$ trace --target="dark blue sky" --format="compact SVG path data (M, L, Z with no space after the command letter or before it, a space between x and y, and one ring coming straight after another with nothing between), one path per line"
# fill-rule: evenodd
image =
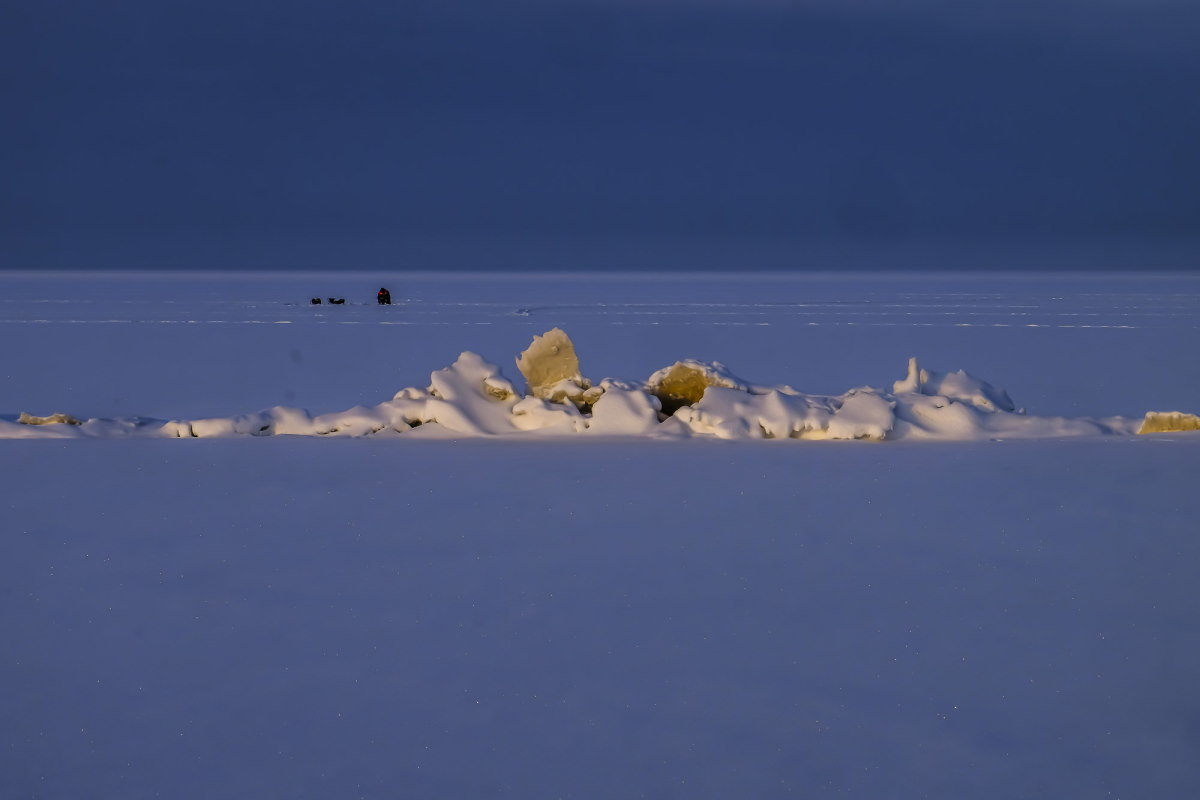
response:
M1099 253L1106 266L1195 266L1200 215L1200 4L1173 0L1056 0L961 3L893 0L577 0L494 2L303 2L116 0L103 3L0 0L0 268L321 268L830 267L846 252L881 267L983 265L981 254L1016 251L1068 254L1009 266L1082 266L1078 252Z

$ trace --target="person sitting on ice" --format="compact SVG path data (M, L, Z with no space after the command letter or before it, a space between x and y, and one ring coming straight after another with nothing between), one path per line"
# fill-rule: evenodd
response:
M377 302L381 305L391 305L391 296L389 291L385 288L381 287L377 294Z

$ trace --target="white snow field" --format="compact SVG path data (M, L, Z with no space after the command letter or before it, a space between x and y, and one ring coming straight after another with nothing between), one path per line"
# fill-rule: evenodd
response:
M1136 436L1046 428L1028 440L992 430L969 441L726 441L714 436L654 437L618 426L610 436L429 436L430 424L398 435L173 438L52 435L82 426L17 424L20 412L118 420L219 420L281 405L322 413L386 402L472 350L522 385L513 360L534 336L557 326L571 333L584 375L640 381L680 359L721 362L753 384L836 398L861 385L901 392L909 356L939 373L964 369L1005 390L1031 419L1140 419L1147 410L1200 412L1200 278L1158 275L980 276L780 275L38 275L0 272L0 422L37 435L0 441L0 798L465 797L1190 797L1200 795L1200 631L1194 578L1200 571L1200 431ZM347 306L309 305L310 296L346 296ZM397 305L368 305L383 284Z

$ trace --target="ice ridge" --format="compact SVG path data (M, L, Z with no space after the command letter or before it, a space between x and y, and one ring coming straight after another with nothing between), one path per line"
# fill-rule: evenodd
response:
M905 377L886 389L862 386L836 396L806 394L786 386L757 386L739 378L720 363L683 360L659 370L640 383L607 378L595 383L582 376L573 345L564 331L556 329L536 338L516 362L528 384L522 392L493 365L474 352L463 352L452 365L432 372L428 388L403 388L389 401L316 416L303 409L280 406L234 417L182 420L136 418L79 420L67 414L0 419L0 438L162 437L194 438L289 435L358 437L399 435L422 438L564 436L678 438L842 440L962 440L1124 435L1168 429L1160 419L1180 417L1190 426L1189 415L1157 415L1153 425L1125 417L1093 418L1032 417L1016 407L1006 391L963 371L940 373L921 368L915 358L910 360Z

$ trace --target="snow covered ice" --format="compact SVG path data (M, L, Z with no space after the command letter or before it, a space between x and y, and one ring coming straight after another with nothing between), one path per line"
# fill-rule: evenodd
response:
M1185 277L587 276L75 276L68 282L0 274L0 422L25 438L0 440L0 636L0 797L631 797L1192 797L1200 790L1194 575L1200 570L1200 432L1136 434L1150 409L1157 424L1183 428L1200 399L1200 280ZM553 328L569 332L578 366L549 376L564 390L537 397L512 359ZM666 417L660 372L679 362L715 379ZM19 413L74 416L42 425L20 424ZM396 306L369 303L380 284L392 288ZM316 296L347 296L345 306L309 306Z

